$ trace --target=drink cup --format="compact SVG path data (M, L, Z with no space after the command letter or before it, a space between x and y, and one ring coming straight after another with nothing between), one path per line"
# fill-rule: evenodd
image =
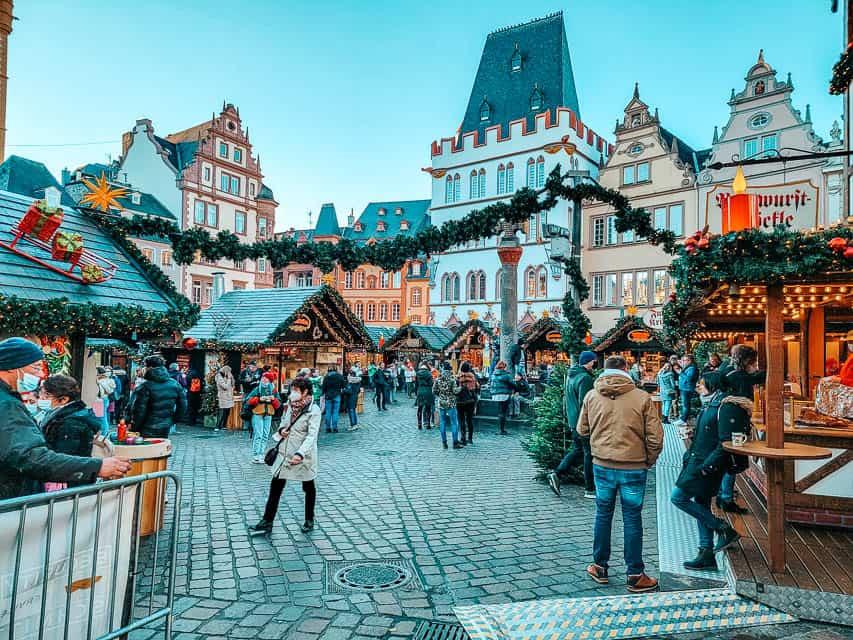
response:
M732 444L735 446L742 446L746 443L747 439L746 434L741 432L732 432Z
M691 431L690 427L686 424L680 424L677 429L679 437L683 440L689 439Z

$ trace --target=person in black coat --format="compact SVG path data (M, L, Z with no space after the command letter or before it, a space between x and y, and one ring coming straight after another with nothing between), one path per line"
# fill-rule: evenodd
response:
M193 368L188 368L186 375L187 385L186 389L188 409L188 418L190 426L196 426L200 412L202 402L204 387L204 381L201 375Z
M373 387L375 390L375 399L378 411L387 411L387 405L389 394L387 387L388 382L383 368L377 368L373 376Z
M721 387L721 378L718 372L709 372L702 378L700 391L708 400L697 419L696 428L691 446L684 454L683 466L671 495L671 501L674 506L696 519L699 536L699 551L695 559L683 563L687 569L717 569L715 554L735 543L740 535L726 522L714 516L710 509L711 499L718 491L725 473L733 467L732 455L723 449L722 443L731 440L733 432L748 433L751 401L741 397L728 395ZM714 546L714 533L718 540Z
M51 450L69 455L91 457L95 436L100 432L101 422L80 398L81 394L80 387L75 379L67 375L56 374L48 377L43 384L41 391L41 398L50 402L51 408L42 420L41 427L46 443ZM94 483L94 476L82 479L69 481L65 483L70 487Z
M171 379L165 368L163 360L158 356L149 356L145 361L146 370L144 383L135 390L130 409L133 429L144 436L166 438L175 422L187 413L187 401L185 392L175 380Z
M347 387L347 380L338 372L336 367L330 366L328 371L321 384L321 391L325 399L325 411L324 420L327 433L334 432L338 432L338 421L340 412L342 392Z

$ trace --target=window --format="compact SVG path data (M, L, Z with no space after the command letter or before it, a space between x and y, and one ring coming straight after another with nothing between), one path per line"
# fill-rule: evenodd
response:
M535 187L535 161L533 158L529 158L527 162L527 173L526 186L531 188Z
M480 106L480 121L483 122L490 120L490 106L486 100L483 100Z
M368 303L367 308L367 321L375 321L376 317L376 305L373 303Z
M668 228L677 236L682 236L683 234L684 220L683 205L679 204L669 206L669 224Z
M210 203L206 203L206 222L207 226L214 227L218 227L218 206L214 204Z
M363 320L364 318L364 308L363 303L359 302L357 302L354 309L355 313L355 314L359 319Z
M622 306L630 306L634 304L634 294L633 281L634 283L633 273L622 273Z
M467 300L471 301L486 300L486 277L484 271L475 271L468 274L467 281Z
M774 134L771 135L763 136L761 140L762 144L762 150L764 153L765 157L771 157L775 155L774 151L777 149L777 136Z
M234 267L236 270L245 271L245 260L235 260L234 263Z
M544 266L540 266L537 270L537 293L538 297L547 298L547 274L546 270Z
M297 288L307 288L313 286L313 274L312 270L307 272L301 272L296 274L295 282Z
M544 187L545 176L544 171L544 157L539 156L536 163L536 187L540 188Z
M506 188L506 172L504 164L499 164L497 172L497 193L500 194L504 193Z
M143 248L141 252L142 254L148 261L153 262L154 258L154 250L150 248Z
M513 163L508 163L506 171L506 193L514 193L514 167Z
M635 305L644 306L648 305L648 272L646 271L636 272L636 294Z
M246 288L246 283L242 282L238 282L234 281L232 285L232 289L236 291L237 290L245 290Z
M421 288L413 288L411 292L411 306L417 307L421 306Z
M605 294L605 306L616 306L616 299L617 277L615 273L606 274L605 287L606 287Z
M356 222L353 227L355 232L361 233L363 230L363 226L361 222Z
M220 173L220 190L224 192L228 192L230 183L230 177L224 173Z
M377 281L377 277L372 275L367 277L367 288L370 289L376 289Z
M352 289L353 283L353 272L347 271L349 272L345 272L344 285L344 289Z
M202 290L200 281L194 280L192 283L192 300L194 304L199 305L201 304L201 292Z
M241 192L240 187L240 178L232 176L230 178L230 193L236 195L240 195Z
M268 219L265 217L258 217L258 234L260 238L266 238L268 229Z
M393 288L401 288L401 271L391 272L392 280L393 284Z
M656 230L667 230L667 207L656 207L654 210L654 224Z
M257 263L257 271L260 273L265 273L266 271L266 258L264 257L259 257Z
M389 287L390 278L388 272L380 272L380 288L384 289Z
M749 159L758 154L758 138L752 138L744 141L743 146L743 155L741 159Z
M233 154L233 160L238 163L242 163L242 149L238 148L235 148Z
M618 236L615 225L616 220L615 216L607 216L606 220L607 222L607 233L606 244L611 245L616 244L618 240Z
M536 86L531 94L530 101L530 111L537 111L543 109L544 100L542 92Z
M754 88L754 95L758 96L759 95L763 95L765 92L765 84L763 80L760 80L755 83Z
M386 222L381 220L377 222L377 232L382 232L386 231Z
M535 270L530 266L525 272L525 293L527 298L534 298L536 295L536 274Z
M380 207L377 212L377 215L380 216L385 216L387 212L385 208L384 207Z
M171 267L173 263L172 260L172 250L161 250L160 258L160 262L161 266L166 267Z
M633 165L623 166L623 184L626 185L635 184L635 168Z
M402 215L404 211L402 207L396 207L395 210L395 215L399 215L398 216Z
M636 178L638 183L643 182L649 181L650 177L649 168L649 162L642 162L637 165L637 171Z
M622 243L633 243L635 240L635 235L633 230L629 230L622 233Z
M751 118L748 124L749 127L753 129L759 129L764 127L768 125L771 119L770 114L766 113L759 113Z
M634 143L629 149L627 153L634 156L638 155L643 152L645 146L641 143Z
M400 230L403 231L409 230L409 222L406 220L401 220L400 223Z
M592 278L592 307L604 306L604 283L605 275L594 275Z
M211 179L211 171L210 167L206 167L205 166L203 176L204 174L204 181L209 183Z
M361 289L365 289L365 272L359 270L356 274L356 288Z
M469 181L469 194L471 199L475 199L479 197L479 183L478 176L476 170L472 170L470 174Z
M502 290L503 282L502 271L503 270L499 269L496 274L495 299L496 301L500 301L502 297Z
M245 212L241 212L237 211L239 212L235 212L235 233L240 234L246 234L247 220L247 215Z
M485 169L480 169L479 174L479 187L478 191L480 199L486 197L486 173Z
M668 280L668 275L665 269L656 269L653 273L653 301L656 305L665 303L667 298Z
M395 302L391 306L391 321L400 321L400 304Z
M453 200L454 202L458 202L461 198L461 179L458 173L454 175Z
M418 325L422 323L422 317L419 315L415 315L411 316L411 324L413 324ZM392 308L392 316L393 314L393 306Z
M606 219L603 217L593 219L593 247L600 247L604 245Z
M194 217L193 219L195 224L205 224L205 203L200 200L196 200L194 204Z
M453 203L453 180L452 176L448 175L446 179L445 186L445 203Z
M256 192L256 186L254 182L250 182L249 185L250 196L255 196Z
M282 272L276 272L274 275L274 287L277 288L283 288L284 285L283 276Z
M219 147L219 153L220 157L227 158L228 156L228 145L224 142L220 142Z
M511 71L513 72L520 71L522 67L522 57L518 48L516 48L511 58Z
M204 286L204 304L209 305L212 303L213 295L213 287L212 282L207 282Z
M388 317L388 304L384 302L379 305L379 321L387 321Z

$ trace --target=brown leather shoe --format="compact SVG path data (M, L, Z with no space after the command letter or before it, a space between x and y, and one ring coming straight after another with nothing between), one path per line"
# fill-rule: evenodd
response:
M644 573L637 575L629 575L627 579L627 591L634 593L640 593L654 591L658 590L659 586L658 581L654 578L650 577Z
M591 579L600 584L609 584L609 579L607 573L607 569L596 564L590 564L586 570Z

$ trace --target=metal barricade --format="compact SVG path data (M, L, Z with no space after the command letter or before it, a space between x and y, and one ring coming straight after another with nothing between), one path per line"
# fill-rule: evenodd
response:
M171 639L181 492L179 476L170 470L112 481L0 501L0 638L14 640L109 640L126 637L129 632L143 627L161 629L165 640ZM140 527L144 509L149 509L155 508L153 533L143 539ZM160 534L169 541L161 551ZM144 554L144 571L140 567L140 549Z

